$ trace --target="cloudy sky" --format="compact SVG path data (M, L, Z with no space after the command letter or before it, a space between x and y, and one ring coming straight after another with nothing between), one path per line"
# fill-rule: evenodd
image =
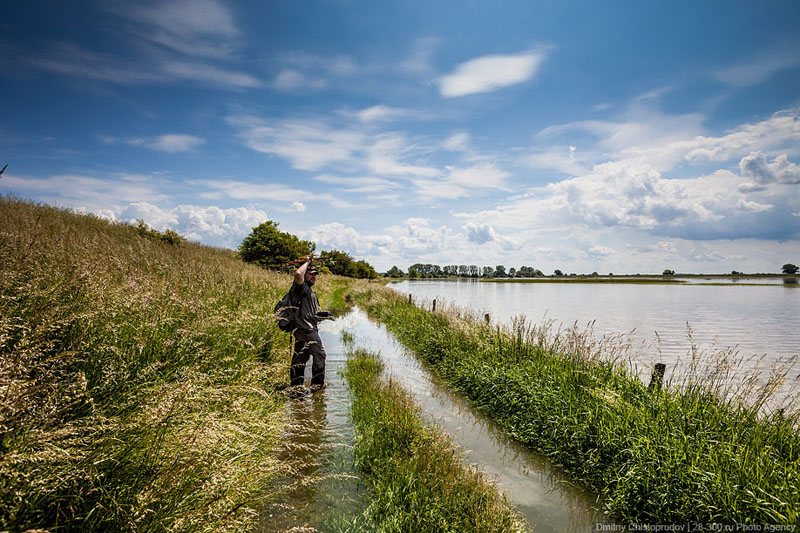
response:
M280 222L280 228L316 242L318 250L336 248L371 262L379 270L416 263L534 266L546 271L618 273L659 272L667 267L682 272L777 272L785 262L800 263L800 1L674 1L396 1L317 0L305 2L196 0L64 2L31 1L6 4L0 14L0 165L10 165L0 180L0 193L171 229L205 244L235 248L254 226L268 219Z

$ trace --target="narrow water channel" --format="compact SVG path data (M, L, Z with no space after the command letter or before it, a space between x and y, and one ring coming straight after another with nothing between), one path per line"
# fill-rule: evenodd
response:
M348 356L340 340L341 322L326 322L321 325L321 337L327 353L326 364L326 388L308 396L287 402L287 415L292 422L284 435L280 458L289 464L294 474L280 481L284 490L281 498L262 511L260 531L269 532L332 531L361 514L368 503L367 489L355 473L353 452L354 430L350 414L351 395L342 374ZM306 366L305 384L311 383L311 363ZM285 356L290 358L288 345Z
M466 451L466 460L488 474L509 496L515 506L537 533L574 531L579 532L594 530L597 524L610 522L609 518L599 512L594 497L568 481L547 459L526 449L504 436L494 423L470 407L465 400L439 383L384 327L369 320L363 311L357 309L327 327L323 339L327 346L340 331L347 330L355 337L355 346L379 354L388 375L400 382L412 395L426 417L452 436L455 442Z

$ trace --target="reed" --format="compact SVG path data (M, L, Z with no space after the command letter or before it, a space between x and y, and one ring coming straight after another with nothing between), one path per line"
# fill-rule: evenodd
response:
M414 532L505 532L526 530L522 520L514 511L506 498L477 471L465 466L461 454L442 432L421 422L419 410L397 381L381 379L382 365L377 357L358 349L347 362L346 376L353 394L352 414L356 431L355 453L357 466L372 490L372 501L363 515L353 522L355 531Z
M729 383L732 354L690 354L691 361L682 375L670 376L664 389L648 388L636 375L623 339L597 339L588 331L576 327L555 330L553 324L532 325L518 318L510 327L495 327L463 310L450 308L432 312L410 305L406 298L387 288L359 286L355 298L371 317L381 322L438 374L501 425L508 434L560 464L570 476L598 494L608 512L619 519L650 523L689 523L796 524L800 521L800 444L796 393L779 406L769 400L784 380L791 379L785 366L772 373L766 381L752 377Z
M271 321L272 307L291 283L291 278L244 264L230 251L200 246L177 239L154 239L130 226L3 196L0 200L0 505L0 530L145 530L158 529L238 531L255 523L262 504L273 496L264 488L286 468L275 456L276 444L285 425L280 390L287 380L289 339ZM323 295L334 283L321 281Z

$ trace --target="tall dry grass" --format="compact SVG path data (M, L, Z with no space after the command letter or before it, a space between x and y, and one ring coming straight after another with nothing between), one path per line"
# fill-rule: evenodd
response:
M275 457L275 444L284 426L279 389L287 383L289 338L278 331L271 319L272 307L292 281L287 277L241 263L232 252L188 243L172 243L137 232L136 228L4 196L0 200L0 529L45 528L55 530L240 530L253 524L268 494L263 488L285 468ZM324 294L337 288L322 281L318 290Z

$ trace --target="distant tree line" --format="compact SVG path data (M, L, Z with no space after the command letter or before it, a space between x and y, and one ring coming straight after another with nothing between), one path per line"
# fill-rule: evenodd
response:
M269 220L252 229L249 235L243 240L238 249L238 255L243 260L273 270L282 270L287 268L292 261L302 257L313 255L316 247L315 243L300 239L296 236L287 232L279 231L277 222ZM321 272L357 278L375 279L379 276L373 267L365 261L354 259L344 251L335 250L323 251L313 260Z
M480 267L476 265L447 265L443 267L439 265L417 263L408 267L408 277L412 279L431 278L442 278L455 277L468 278L491 277L503 278L508 277L541 277L545 275L541 270L527 266L523 266L518 269L512 268L506 270L505 265L487 266ZM397 266L393 266L385 275L389 277L403 277L406 275Z

